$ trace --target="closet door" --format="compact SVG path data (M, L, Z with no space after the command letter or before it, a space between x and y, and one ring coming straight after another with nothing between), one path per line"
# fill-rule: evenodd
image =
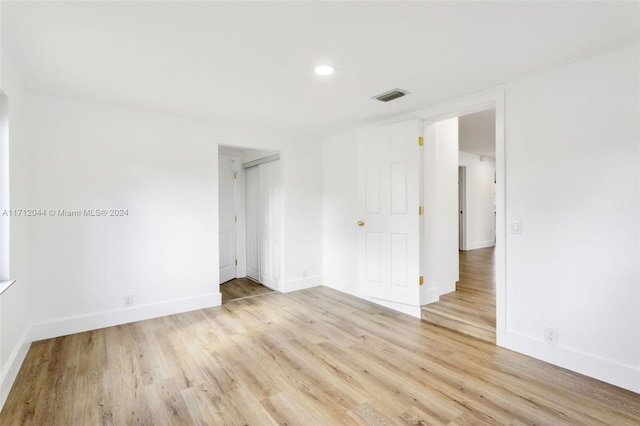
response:
M260 282L269 288L277 289L279 278L280 246L280 198L281 194L280 187L280 166L279 161L273 161L259 165L259 214L260 224L259 228L260 236Z
M247 276L257 281L260 281L260 256L259 209L259 166L246 168L246 225L247 247Z

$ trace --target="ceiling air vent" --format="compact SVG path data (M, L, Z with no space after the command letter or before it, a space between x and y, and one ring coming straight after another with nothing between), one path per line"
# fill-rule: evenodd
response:
M410 93L406 91L398 89L393 89L393 90L377 95L372 98L382 102L388 102L393 100L404 96Z

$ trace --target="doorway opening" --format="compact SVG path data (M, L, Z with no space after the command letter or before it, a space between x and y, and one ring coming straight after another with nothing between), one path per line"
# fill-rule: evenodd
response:
M436 194L437 211L431 213L436 215L437 227L433 233L437 239L433 244L437 244L439 258L432 263L433 277L438 283L436 302L422 306L422 319L494 343L496 342L496 255L496 108L492 107L429 124L424 132L428 135L430 126L435 153L434 164L426 164L426 169L431 168L437 179L427 188Z
M233 300L260 295L279 289L280 282L281 218L281 204L279 152L272 150L261 150L220 145L218 154L219 234L219 282L223 303Z

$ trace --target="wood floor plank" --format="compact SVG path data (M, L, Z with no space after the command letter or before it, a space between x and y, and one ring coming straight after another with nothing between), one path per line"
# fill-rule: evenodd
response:
M181 386L177 383L180 379L171 378L160 382L156 382L146 387L145 390L148 400L153 404L152 413L155 424L159 424L176 426L185 425L193 425L194 422L181 392Z
M281 425L308 425L313 426L341 424L347 425L350 424L356 425L357 423L350 418L343 417L333 418L333 412L328 408L316 403L312 398L293 389L289 389L278 393L263 402L265 408L276 422Z
M91 373L78 375L73 387L74 398L73 398L71 422L67 424L100 425L115 425L114 420L114 411L116 408L112 398L112 388L106 383L109 379L105 376L105 372L92 371Z
M284 294L273 292L254 297L234 299L222 306L32 343L29 351L0 416L1 425L51 425L84 424L145 425L277 424L298 425L365 425L594 424L626 425L640 424L640 399L639 395L521 355L446 328L442 328L324 287Z

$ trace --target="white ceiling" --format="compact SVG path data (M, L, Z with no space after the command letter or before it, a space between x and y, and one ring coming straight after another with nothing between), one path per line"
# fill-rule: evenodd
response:
M495 109L491 109L459 117L459 151L471 153L481 156L495 157Z
M237 2L93 2L2 2L2 43L32 92L113 103L230 122L250 123L291 135L308 137L331 134L354 125L424 108L537 72L637 42L639 37L638 2ZM394 88L409 90L410 95L387 104L369 99L374 95ZM320 62L335 65L336 73L328 79L315 76L311 70Z

